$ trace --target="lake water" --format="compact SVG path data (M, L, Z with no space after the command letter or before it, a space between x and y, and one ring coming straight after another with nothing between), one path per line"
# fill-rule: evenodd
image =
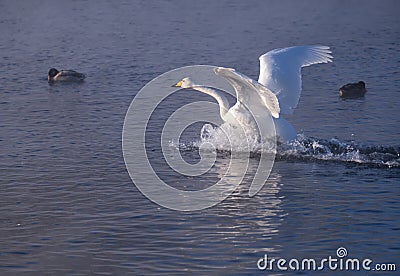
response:
M257 269L257 261L266 254L271 258L314 258L318 260L336 255L338 247L345 247L350 258L372 259L374 263L396 263L399 270L400 242L400 189L400 119L399 112L400 22L398 1L162 1L0 1L0 147L0 274L5 275L150 275L154 274L177 275L197 274L212 275L245 275L268 274ZM303 95L294 114L286 117L301 134L298 143L280 150L267 183L255 197L248 197L246 188L251 181L251 169L257 166L257 157L250 159L250 170L241 187L219 205L201 211L179 212L160 207L143 196L131 181L125 166L121 145L124 117L133 98L145 84L162 73L182 66L202 64L230 67L256 79L258 75L258 56L280 46L328 44L333 52L335 62L303 68ZM154 169L169 182L181 181L188 188L218 179L218 168L225 168L228 157L217 157L216 171L200 180L175 176L160 158L158 136L167 113L187 102L213 99L201 93L186 93L181 91L153 118L146 146ZM78 70L88 75L82 84L48 85L47 72L50 67ZM368 92L364 98L344 101L338 97L338 88L347 82L366 81ZM189 163L198 160L196 148L182 151ZM198 129L186 134L193 143L200 139ZM277 276L291 273L275 271Z

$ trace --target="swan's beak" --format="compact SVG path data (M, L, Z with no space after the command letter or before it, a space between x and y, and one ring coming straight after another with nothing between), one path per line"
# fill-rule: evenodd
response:
M182 80L177 83L171 86L174 87L181 87L183 82Z

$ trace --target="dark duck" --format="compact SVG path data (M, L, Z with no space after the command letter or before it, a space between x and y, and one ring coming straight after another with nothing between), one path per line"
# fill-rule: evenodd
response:
M367 91L365 84L365 82L361 81L357 82L359 83L350 83L343 86L339 89L339 96L343 98L355 98L364 96Z
M51 68L48 73L48 81L51 82L80 82L84 80L86 76L84 74L71 70L62 70L58 71L57 69L53 68Z

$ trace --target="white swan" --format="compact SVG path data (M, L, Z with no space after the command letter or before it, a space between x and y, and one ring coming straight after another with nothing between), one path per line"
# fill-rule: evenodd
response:
M240 136L243 134L249 139L248 142L253 140L259 141L261 137L259 133L263 127L265 135L273 133L272 124L272 119L270 127L266 123L268 122L266 117L271 115L277 119L279 116L279 106L277 97L268 89L262 85L246 76L230 68L219 67L214 69L215 74L224 77L231 85L235 89L237 101L231 108L228 100L225 95L225 92L215 88L196 84L189 78L185 78L172 86L196 90L207 94L215 98L219 105L221 118L230 125L233 126L232 131L236 130L234 134ZM264 125L262 126L258 125L252 114L254 114ZM239 124L242 128L237 128Z
M223 92L214 88L196 84L189 78L184 78L173 86L184 88L190 88L210 95L216 99L219 105L221 118L226 122L233 124L240 122L241 125L255 130L255 122L248 108L250 107L260 115L262 111L269 112L274 118L275 127L278 138L281 142L285 142L295 139L297 134L293 126L278 114L292 114L294 109L298 104L301 92L301 68L310 65L320 63L327 63L332 61L331 50L326 46L297 46L287 48L277 49L270 51L260 57L260 72L258 82L232 69L219 67L214 70L216 74L225 78L234 87L237 97L237 103L231 108L229 103Z

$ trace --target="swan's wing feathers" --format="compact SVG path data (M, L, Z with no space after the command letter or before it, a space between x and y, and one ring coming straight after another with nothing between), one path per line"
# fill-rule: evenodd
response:
M332 62L333 57L331 54L332 52L328 46L293 46L295 47L282 48L273 50L266 53L260 56L260 62L268 63L264 65L273 64L277 66L281 65L285 66L285 63L290 63L290 65L303 67L319 63L325 63Z
M274 118L279 118L280 108L279 102L278 99L275 94L270 91L269 89L254 81L256 84L258 88L258 93L264 105L270 110L271 114Z
M246 83L243 83L243 81L241 77L238 78L238 76L235 70L236 69L230 68L218 67L214 69L214 71L216 75L224 77L231 85L234 89L236 93L236 98L241 101L243 101L246 96L246 95L242 93L240 92L244 89L242 85L246 85Z
M258 82L267 87L277 95L281 109L281 112L285 114L292 114L294 109L298 104L301 92L301 68L307 66L314 64L332 62L332 55L329 47L325 46L295 46L297 47L292 47L273 50L265 54L260 56L260 73Z
M263 105L268 109L273 117L277 118L279 117L280 109L278 100L275 94L273 93L267 88L243 74L240 73L231 68L218 67L214 69L215 74L223 77L232 85L236 92L237 98L240 102L246 103L250 102L250 97L255 97L259 96ZM254 95L249 94L248 91L254 91Z
M302 46L306 48L299 52L301 56L304 52L304 56L302 58L298 58L302 65L300 66L303 67L315 64L332 62L333 56L330 54L332 53L329 47L327 46L308 46L310 47Z

